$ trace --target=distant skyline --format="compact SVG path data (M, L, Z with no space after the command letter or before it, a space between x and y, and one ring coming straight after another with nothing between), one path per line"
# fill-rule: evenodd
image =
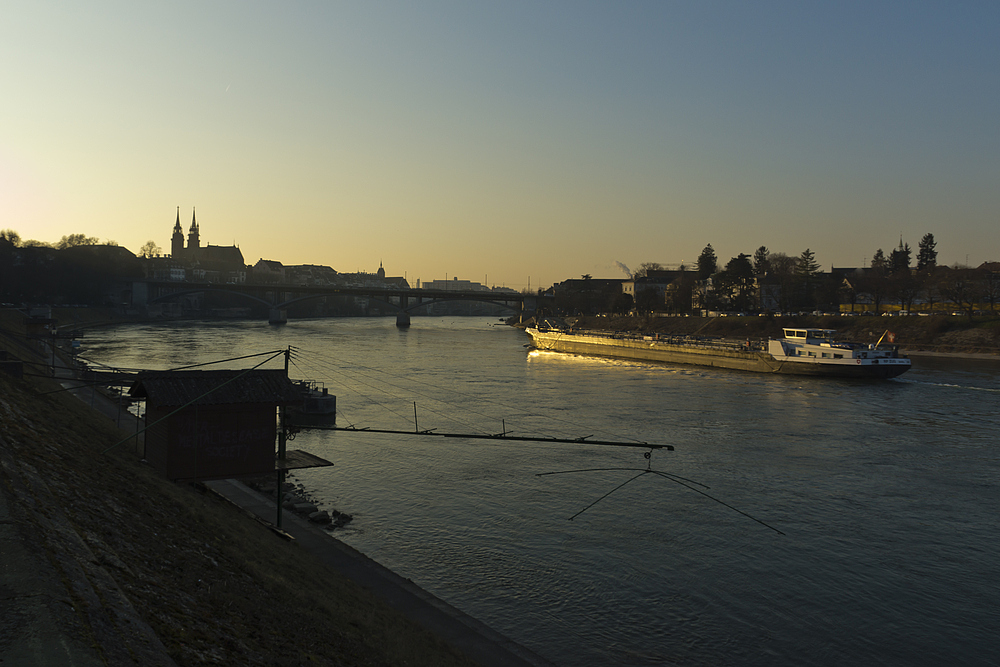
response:
M90 3L14 2L0 22L0 226L46 242L75 232L113 240L135 252L150 239L166 251L178 205L185 231L196 206L203 244L239 245L248 264L265 257L289 264L325 264L343 272L385 270L414 282L451 277L512 287L544 287L565 278L622 276L619 263L634 269L642 262L691 265L709 242L721 262L762 245L793 256L810 247L823 268L862 265L880 247L887 253L903 239L914 251L925 232L935 234L940 264L1000 262L1000 4L989 2L663 2L345 3L179 2L153 5L98 1Z

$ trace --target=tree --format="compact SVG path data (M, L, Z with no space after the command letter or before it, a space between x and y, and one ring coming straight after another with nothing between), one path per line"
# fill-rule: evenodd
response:
M923 294L926 304L926 309L929 313L933 313L934 309L934 305L939 295L940 281L939 271L918 274L920 289L920 293Z
M770 271L769 251L765 246L761 245L755 252L753 258L753 270L756 276L760 276L767 275Z
M16 247L21 244L21 238L19 234L15 231L10 229L0 230L0 238L1 238L9 242L12 246Z
M139 256L147 259L157 257L161 254L162 250L153 240L149 240L139 248Z
M860 268L854 270L851 274L847 274L838 288L841 303L848 303L852 306L850 312L854 313L860 286L864 279L864 270Z
M665 302L660 293L656 288L647 286L636 291L635 298L635 306L638 311L646 313L661 309Z
M879 248L873 257L871 264L871 268L882 272L883 273L887 273L889 269L890 265L881 248Z
M814 291L818 275L821 273L819 264L815 260L814 254L808 247L799 257L796 263L794 272L799 285L803 305L811 308L814 304Z
M88 237L83 234L71 234L62 237L55 245L55 248L62 250L67 248L85 245L96 245L100 242L98 237Z
M715 251L709 243L703 250L699 256L697 261L698 269L698 279L705 280L717 271L717 259Z
M888 274L889 270L889 263L882 250L878 249L873 257L870 268L860 283L859 291L868 295L869 299L874 306L875 314L879 313L881 305L886 298L889 288Z
M998 301L1000 301L1000 272L991 271L988 268L980 267L981 277L981 291L985 300L989 303L991 312L996 312L996 306Z
M755 276L749 255L741 254L733 258L727 263L725 270L718 274L715 287L720 296L726 298L733 309L739 311L749 311L755 308L755 296L754 292L755 284Z
M937 258L936 245L933 234L927 232L918 244L919 249L917 257L917 271L922 272L932 272L936 267Z
M891 251L889 261L889 269L891 274L909 273L911 260L911 251L908 244L903 244L901 239L898 249Z
M623 292L619 292L612 297L610 302L609 309L613 314L626 315L631 309L633 304L633 300L632 296Z
M815 260L814 254L808 247L800 256L796 265L796 273L801 276L810 277L814 277L820 273L820 266Z
M920 280L908 270L893 273L889 279L889 294L899 301L901 308L908 311L912 310L912 306L913 302L922 290L922 284Z
M661 264L654 262L645 262L640 264L632 276L634 278L640 278L648 276L650 271L660 271L664 269Z
M592 279L592 275L590 274L584 274L580 277L584 280L590 280Z
M771 279L777 282L779 289L778 299L781 310L788 311L792 309L795 293L795 271L798 259L783 253L777 252L769 254L769 262L771 266Z
M694 276L692 273L685 271L682 265L680 276L673 281L667 288L664 296L665 306L669 311L677 313L685 313L690 311L692 307L692 303Z
M939 286L941 295L945 300L950 302L957 308L966 312L971 321L974 310L981 294L981 283L975 270L965 267L956 267L944 276Z

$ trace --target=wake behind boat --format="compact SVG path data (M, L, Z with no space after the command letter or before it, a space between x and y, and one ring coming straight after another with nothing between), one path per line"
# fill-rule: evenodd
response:
M911 368L911 361L899 354L897 345L881 345L885 335L875 344L867 345L834 341L835 330L786 328L781 339L735 341L726 339L656 334L635 334L580 331L543 325L526 329L533 347L540 350L637 360L698 365L756 372L835 377L883 379L897 377Z

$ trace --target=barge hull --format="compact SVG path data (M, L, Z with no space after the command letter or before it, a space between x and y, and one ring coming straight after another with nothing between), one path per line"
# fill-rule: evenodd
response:
M767 352L751 350L747 351L708 345L690 346L655 340L641 340L608 336L598 336L527 329L534 349L572 354L642 361L701 366L762 373L868 379L886 379L896 377L909 369L909 365L867 362L855 365L824 363L817 361L788 361L776 358Z

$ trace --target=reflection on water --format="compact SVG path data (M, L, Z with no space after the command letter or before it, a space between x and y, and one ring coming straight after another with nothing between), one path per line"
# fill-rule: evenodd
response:
M707 484L708 493L782 530L784 537L663 477L647 474L619 488L572 521L572 516L639 473L627 470L536 476L545 472L591 468L645 468L644 450L484 440L449 440L338 432L303 432L294 445L335 461L336 467L301 472L297 478L326 503L356 516L341 539L558 664L664 664L835 665L848 664L991 664L995 651L994 629L1000 626L1000 564L994 556L999 497L996 392L1000 387L997 365L916 360L912 371L896 380L870 383L750 374L705 368L642 364L526 351L524 333L471 318L415 318L410 330L399 330L387 319L293 321L281 328L253 322L133 326L87 335L88 356L121 366L159 368L296 346L292 376L323 381L338 397L340 424L411 430L416 402L421 430L621 439L676 445L676 452L653 451L650 466Z

